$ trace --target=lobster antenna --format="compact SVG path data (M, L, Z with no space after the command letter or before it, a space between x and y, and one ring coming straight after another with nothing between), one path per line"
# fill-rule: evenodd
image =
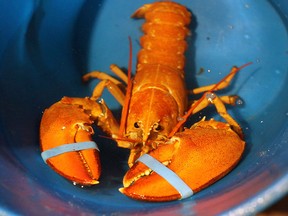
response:
M121 116L122 116L120 124L119 133L119 137L123 137L126 131L125 130L126 125L127 121L128 114L131 97L133 84L132 79L132 41L130 36L128 37L129 41L129 56L128 71L128 75L127 73L128 80L126 92L125 99L123 107Z
M169 132L168 138L171 138L187 120L187 119L192 113L197 106L205 99L206 95L205 93L204 93L201 98L194 103L190 108L185 115L181 117L181 121L179 121L170 133ZM211 88L212 89L206 92L212 92L216 90L217 90L218 86L222 84L229 76L234 73L235 74L241 70L245 67L246 67L253 63L251 62L250 62L241 66L234 71L233 71L227 75Z

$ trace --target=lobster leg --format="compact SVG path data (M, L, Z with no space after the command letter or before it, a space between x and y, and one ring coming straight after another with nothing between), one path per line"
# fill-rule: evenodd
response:
M110 80L116 84L118 85L122 83L121 82L113 77L104 72L98 71L93 71L91 72L86 74L82 77L83 81L87 81L92 78L96 78L102 80ZM126 74L116 65L115 64L111 64L110 66L110 70L116 75L123 81L127 84L128 82L128 78Z
M110 65L110 70L116 75L123 81L127 84L128 84L128 77L117 65L113 64Z
M221 99L216 95L214 95L212 101L210 102L214 104L219 115L226 120L226 121L239 136L242 140L243 138L243 134L242 130L240 126L231 116L227 111L225 106Z
M218 97L216 94L212 93L207 95L205 100L201 100L199 104L198 101L199 100L194 101L191 106L192 108L193 106L193 112L190 114L194 114L204 109L212 103L213 103L214 97L216 97L216 95L223 104L234 105L236 104L236 100L240 97L234 95L232 96L222 96ZM198 103L197 104L197 105L194 104Z
M123 92L119 87L118 85L117 85L113 82L109 80L101 80L94 89L92 94L91 99L96 100L98 100L101 96L105 88L109 91L118 102L123 106L125 98L125 96Z
M217 91L225 88L228 87L231 82L231 81L239 70L239 68L235 66L231 69L230 73L229 73L223 80L216 84L206 85L208 86L202 86L194 89L190 91L190 93L197 94L205 92L210 91L213 89L213 91Z
M191 91L195 94L201 93L202 92L206 92L199 101L195 101L192 105L190 109L192 110L191 114L194 114L205 108L210 104L214 104L219 115L225 119L227 123L231 125L231 126L240 137L243 138L243 134L242 130L240 126L231 116L227 111L225 106L224 103L232 105L235 105L235 102L238 98L239 97L234 95L232 96L225 96L219 97L214 93L211 91L217 91L227 87L231 82L235 75L240 69L238 67L234 66L231 70L229 74L216 84L205 86L200 87L193 90ZM246 65L239 67L242 68L246 66Z
M227 111L227 110L224 103L231 104L235 104L235 99L236 101L237 96L227 96L219 97L214 93L207 92L199 101L195 101L191 106L192 110L191 115L192 115L204 109L211 104L214 104L219 115L226 120L227 123L230 124L233 129L241 138L243 138L243 134L242 130L240 126L231 116Z
M97 79L101 80L101 82L97 84L98 85L94 88L93 93L91 98L95 100L99 99L101 96L105 88L110 92L119 103L123 106L125 98L125 94L123 93L123 89L125 89L123 83L113 77L109 75L104 72L97 71L93 71L87 74L86 74L82 77L83 81L87 81L90 79ZM113 64L110 67L111 71L119 77L121 77L119 78L127 84L128 80L127 76L117 65Z
M228 95L224 96L221 96L219 97L222 102L229 105L236 105L237 100L239 100L239 96L235 95Z

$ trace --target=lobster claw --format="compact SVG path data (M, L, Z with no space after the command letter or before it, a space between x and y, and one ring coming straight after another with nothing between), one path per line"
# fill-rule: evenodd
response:
M168 169L178 176L178 180L182 181L180 188L188 188L190 195L203 189L221 178L229 172L240 160L244 150L245 142L226 124L212 119L208 121L201 121L195 124L189 129L185 129L185 131L177 133L168 141L166 145L163 145L149 153L149 159L151 157L162 163L163 167ZM183 198L183 189L181 192L174 180L169 179L166 174L162 175L160 170L154 170L145 165L150 163L140 158L140 161L136 162L125 175L123 180L124 188L119 189L122 193L134 199L150 201L166 201L175 200Z
M85 109L83 105L73 104L73 99L65 97L62 100L54 104L44 112L41 122L40 131L40 139L42 156L46 163L55 171L62 176L77 184L84 185L90 185L97 184L101 171L99 155L96 145L91 141L91 137L94 133L94 132L91 126L94 121L91 119L91 115L87 114L88 111L91 112L91 103L95 107L99 106L97 103L87 98L80 99L84 105L90 109Z

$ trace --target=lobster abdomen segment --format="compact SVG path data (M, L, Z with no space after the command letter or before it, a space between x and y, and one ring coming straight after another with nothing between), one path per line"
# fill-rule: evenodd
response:
M189 34L189 30L186 26L190 23L191 17L190 12L183 6L174 2L157 2L157 3L145 5L136 12L132 17L140 18L144 17L147 22L143 25L142 29L145 34L141 39L141 45L143 48L138 55L138 64L159 64L169 66L175 69L183 70L185 63L184 53L187 47L185 39Z

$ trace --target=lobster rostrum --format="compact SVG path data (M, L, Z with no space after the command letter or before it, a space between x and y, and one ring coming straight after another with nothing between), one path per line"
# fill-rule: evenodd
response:
M83 78L84 82L94 78L101 80L95 88L91 97L81 98L74 98L64 97L45 111L42 118L40 128L40 137L42 156L46 163L61 175L74 182L83 185L90 185L97 184L101 172L98 147L90 138L94 133L92 127L94 123L114 139L119 147L131 149L128 164L130 168L124 177L123 182L124 187L119 189L123 194L135 199L150 201L169 201L188 197L215 182L229 172L240 160L245 147L241 127L226 111L225 104L234 105L238 96L224 96L218 97L214 92L228 86L236 73L246 65L239 68L233 67L229 74L216 84L197 88L191 91L195 94L203 93L200 99L188 106L187 91L184 78L185 52L187 48L186 38L190 33L188 26L191 20L191 13L183 6L175 2L165 1L144 5L135 12L131 17L147 19L142 28L144 35L139 39L142 48L138 54L138 60L135 76L131 79L131 61L128 76L115 65L111 65L111 69L120 79L115 78L103 72L95 71L88 73ZM222 122L212 119L208 120L204 118L190 127L183 129L183 125L189 116L195 114L210 104L214 104L217 111L226 122ZM123 107L122 117L119 124L101 97L102 93L106 87Z

